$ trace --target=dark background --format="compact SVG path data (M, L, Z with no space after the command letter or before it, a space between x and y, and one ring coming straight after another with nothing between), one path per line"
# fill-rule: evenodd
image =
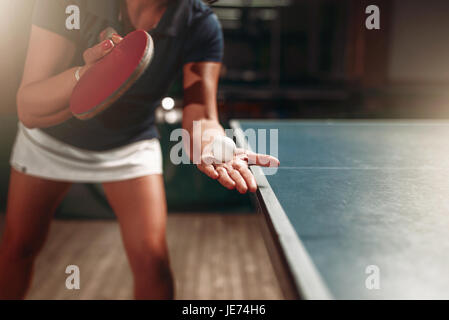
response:
M445 0L374 0L370 1L358 0L223 0L214 4L214 10L222 22L225 38L225 56L218 97L220 118L224 125L233 118L448 118L449 114L449 2ZM0 157L0 207L5 207L9 169L9 156L16 129L15 95L21 78L29 34L30 21L34 0L0 0ZM215 182L205 177L191 165L172 166L165 155L164 167L169 211L227 211L232 212L252 210L250 198L224 189ZM57 213L61 217L112 217L99 185L75 185ZM168 133L179 126L179 115L182 104L182 91L179 80L168 95L176 99L176 113L159 110L159 115L164 155L169 149ZM379 5L381 16L381 30L367 30L365 26L365 8L371 4Z

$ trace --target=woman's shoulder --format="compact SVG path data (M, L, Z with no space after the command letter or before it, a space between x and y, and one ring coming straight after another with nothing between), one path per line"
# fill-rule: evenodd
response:
M35 0L34 7L34 18L50 18L54 20L65 20L71 12L72 12L73 8L77 8L79 12L83 11L86 6L86 0Z
M32 20L32 24L39 27L61 35L72 40L76 40L79 32L74 28L70 28L70 24L67 24L68 21L75 22L78 15L80 17L80 6L81 8L84 0L36 0L34 6Z
M33 13L32 24L56 33L74 41L85 40L91 44L92 41L88 41L84 38L89 37L105 24L115 25L118 18L119 0L36 0Z
M202 0L183 0L188 2L191 12L190 23L193 24L199 20L209 16L209 15L213 14L213 10Z
M223 55L223 51L224 45L221 25L217 17L209 6L200 0L188 0L192 6L192 14L189 23L189 27L187 31L188 35L185 46L184 63L209 61L214 62L221 62Z

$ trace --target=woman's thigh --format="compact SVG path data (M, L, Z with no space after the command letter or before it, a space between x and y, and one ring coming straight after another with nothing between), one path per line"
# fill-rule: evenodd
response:
M150 258L155 255L163 259L167 258L166 237L166 224L167 214L165 193L162 175L151 175L143 177L124 181L105 183L103 185L108 200L116 214L119 222L124 243L126 249L133 269L138 269L139 265L146 256Z
M67 192L71 184L68 182L57 182L30 176L11 168L7 205L5 229L3 239L3 245L8 245L26 248L38 250L43 243L47 234L52 217L55 210Z

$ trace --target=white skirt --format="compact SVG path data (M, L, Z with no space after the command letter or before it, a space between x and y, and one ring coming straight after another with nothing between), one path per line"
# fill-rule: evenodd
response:
M162 174L162 155L158 139L139 141L126 146L102 152L83 150L61 142L38 129L28 129L19 122L18 127L18 132L11 156L10 163L13 168L29 175L51 180L72 182L95 183L118 181L156 174Z

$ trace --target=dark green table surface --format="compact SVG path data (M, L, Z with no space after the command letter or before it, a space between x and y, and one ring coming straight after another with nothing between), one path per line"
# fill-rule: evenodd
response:
M449 122L429 121L235 121L232 126L247 129L278 129L278 155L282 165L274 175L265 175L266 169L255 172L268 213L272 219L287 219L281 223L274 223L282 248L288 251L290 267L299 286L305 286L301 291L316 291L307 296L313 298L328 297L340 299L382 299L449 298ZM367 289L366 282L372 265L379 268L380 289ZM298 238L287 234L291 226ZM250 142L250 147L256 151L256 145ZM291 249L304 252L298 254ZM267 132L267 142L270 136Z

